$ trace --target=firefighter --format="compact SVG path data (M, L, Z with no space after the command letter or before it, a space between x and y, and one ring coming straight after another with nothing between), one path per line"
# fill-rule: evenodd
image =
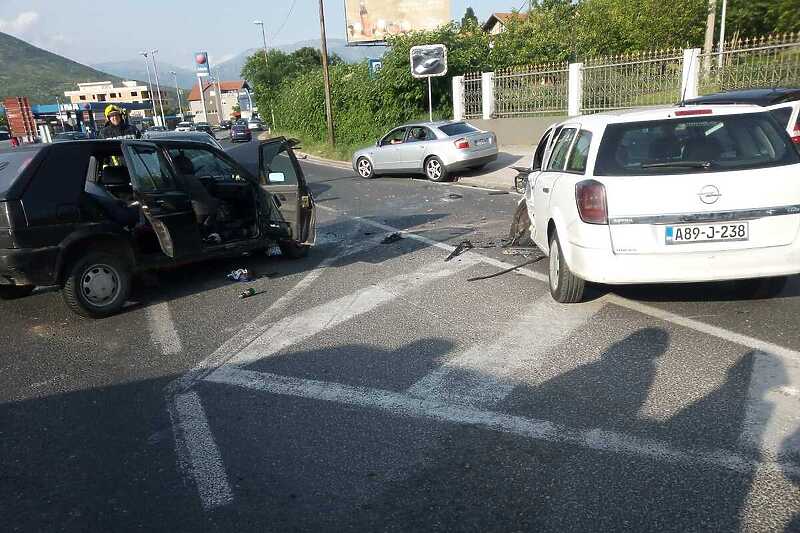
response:
M104 114L107 120L106 124L100 131L98 136L102 139L134 139L139 137L139 133L137 129L129 124L125 115L122 109L112 104L105 107Z

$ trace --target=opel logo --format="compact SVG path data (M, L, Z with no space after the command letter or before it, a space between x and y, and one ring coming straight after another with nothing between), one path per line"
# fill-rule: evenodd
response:
M713 185L708 185L703 187L698 195L699 199L705 204L713 204L717 202L722 195L717 187Z

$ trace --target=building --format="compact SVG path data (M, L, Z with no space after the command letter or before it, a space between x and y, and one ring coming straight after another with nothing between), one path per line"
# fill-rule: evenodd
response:
M149 104L143 109L130 111L132 117L152 117L152 106L150 92L148 86L136 81L123 81L121 87L116 87L109 81L102 82L78 83L78 91L66 91L64 94L71 104L93 104L97 103L114 104ZM174 91L169 91L162 87L161 92L161 98L164 106L169 106L175 107L175 96ZM157 112L161 112L157 95L155 100Z
M524 20L528 17L526 13L513 13L499 12L497 13L493 13L482 26L483 30L491 35L497 35L505 31L507 24L512 20Z
M249 85L245 80L223 81L219 82L219 94L217 88L217 82L203 80L203 95L205 102L205 109L203 109L203 100L200 93L200 83L194 85L187 99L195 122L206 122L216 125L222 120L230 120L234 112L234 106L240 106L242 118L250 118L251 114L250 110Z

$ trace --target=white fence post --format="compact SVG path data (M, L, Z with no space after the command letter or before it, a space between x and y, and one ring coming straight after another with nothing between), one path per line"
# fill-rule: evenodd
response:
M697 48L683 50L683 58L682 79L680 100L698 97L699 93L699 73L701 49Z
M452 79L453 119L459 121L464 120L465 110L465 95L464 76L454 76Z
M495 107L494 92L494 85L493 81L494 77L494 72L483 72L481 78L482 104L482 113L484 121L492 119Z
M568 75L568 116L576 116L581 114L582 99L583 93L583 63L570 63Z

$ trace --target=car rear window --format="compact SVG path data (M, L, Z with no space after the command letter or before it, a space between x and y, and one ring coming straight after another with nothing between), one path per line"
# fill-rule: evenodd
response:
M613 124L607 127L601 142L594 174L600 176L617 176L702 173L762 168L800 163L800 154L790 145L790 141L768 112L746 114L707 116L640 122Z
M456 123L452 124L444 125L439 127L439 130L449 136L455 136L467 134L476 132L481 131L466 123Z
M27 151L0 153L0 193L6 193L17 178L37 155L38 151L25 150Z
M10 135L8 132L4 131L0 131L0 140L8 140L10 139Z
M783 107L769 111L772 115L778 122L782 127L788 127L793 110L791 107Z

